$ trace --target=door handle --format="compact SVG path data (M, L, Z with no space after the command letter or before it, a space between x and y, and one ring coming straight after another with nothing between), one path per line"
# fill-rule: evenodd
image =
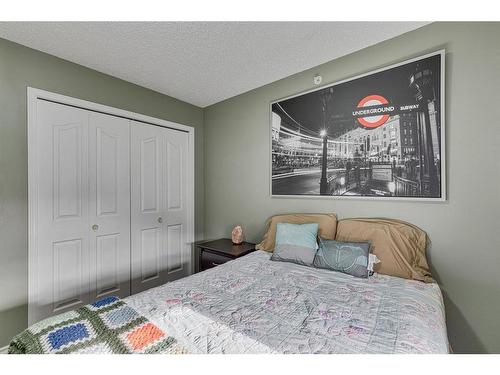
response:
M92 228L93 231L97 231L99 228L100 227L96 224L93 224L91 228Z
M162 217L160 217L157 219L158 223L162 223L163 221Z

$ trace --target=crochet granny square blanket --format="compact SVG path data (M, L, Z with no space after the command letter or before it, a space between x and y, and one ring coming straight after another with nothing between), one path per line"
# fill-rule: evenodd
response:
M8 351L10 353L44 354L59 353L117 353L121 354L134 353L169 353L176 354L186 353L185 349L179 345L174 337L169 336L157 326L140 314L117 297L112 296L104 298L76 310L70 311L41 321L33 325L15 337L10 344Z

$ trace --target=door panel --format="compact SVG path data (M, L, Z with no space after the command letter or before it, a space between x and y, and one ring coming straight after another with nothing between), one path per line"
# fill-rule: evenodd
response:
M167 156L166 161L167 166L166 170L167 186L167 210L182 209L182 175L183 171L182 154L183 150L181 145L176 144L167 139L166 142L166 152Z
M187 243L187 209L183 205L186 187L187 151L187 134L183 132L131 121L131 210L132 294L152 287L161 285L169 281L188 275L190 271L190 247Z
M104 235L96 237L96 298L100 298L111 293L115 294L119 294L121 288L120 284L128 281L129 280L121 280L120 275L120 240L121 235L117 233L114 234Z
M132 277L130 290L134 293L163 284L161 257L162 247L161 208L162 204L160 193L163 189L161 167L162 163L161 146L162 141L161 128L131 121L131 240L131 271Z
M96 215L99 216L118 214L119 190L119 164L124 161L120 159L120 136L107 131L100 126L96 128L96 187L97 210ZM127 140L127 135L124 141L122 138L122 142Z
M164 211L168 253L167 260L167 267L168 271L167 280L172 281L186 276L190 274L191 251L191 247L188 243L187 230L186 232L188 216L187 208L185 204L187 191L187 169L188 137L186 133L169 129L164 129L164 137L165 141L164 146L166 156L165 161L164 176L166 189L166 203L164 207Z
M161 228L158 227L152 228L141 230L141 245L139 251L140 251L141 265L141 274L140 278L141 282L151 282L160 277L161 263L160 253L161 251Z
M111 294L124 298L130 294L130 177L129 154L129 120L99 113L89 112L89 224L87 228L90 233L90 250L91 279L90 290L92 300Z
M143 213L150 212L160 212L160 201L159 192L161 188L159 184L160 182L160 162L159 145L160 139L156 136L140 140L140 188L141 210Z
M53 201L54 206L53 210L55 219L77 217L81 217L82 197L82 131L86 131L82 127L81 123L69 124L55 125L53 129L54 138L53 141L53 177L54 195L55 199Z
M86 270L82 267L84 263L83 256L82 239L55 242L53 245L53 251L52 255L53 265L53 294L52 298L53 304L53 312L56 313L69 308L83 304L87 298L85 289L87 282L85 275Z
M89 218L88 209L88 169L87 165L88 153L88 139L87 135L88 115L86 111L41 100L37 100L37 117L36 136L38 140L36 164L34 167L38 175L37 240L36 244L37 256L36 269L30 271L30 277L35 277L37 288L34 298L36 304L32 315L30 312L30 323L66 310L76 308L90 302L89 288L88 225Z
M183 261L184 253L183 249L182 228L182 224L177 224L175 225L169 225L167 228L167 239L168 249L167 260L168 274L176 273L182 271L184 266Z

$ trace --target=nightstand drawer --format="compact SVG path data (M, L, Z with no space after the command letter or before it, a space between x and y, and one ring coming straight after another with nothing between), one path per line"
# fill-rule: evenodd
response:
M221 264L225 263L228 261L232 260L232 258L227 257L215 254L205 251L203 251L201 255L200 269L203 270L209 269Z

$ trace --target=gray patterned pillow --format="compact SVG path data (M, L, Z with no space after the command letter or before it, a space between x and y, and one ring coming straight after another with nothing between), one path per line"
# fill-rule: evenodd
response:
M367 278L369 274L368 266L370 249L370 242L343 242L332 240L328 240L321 238L319 248L314 258L313 265L317 268L328 269L349 274L356 277Z

